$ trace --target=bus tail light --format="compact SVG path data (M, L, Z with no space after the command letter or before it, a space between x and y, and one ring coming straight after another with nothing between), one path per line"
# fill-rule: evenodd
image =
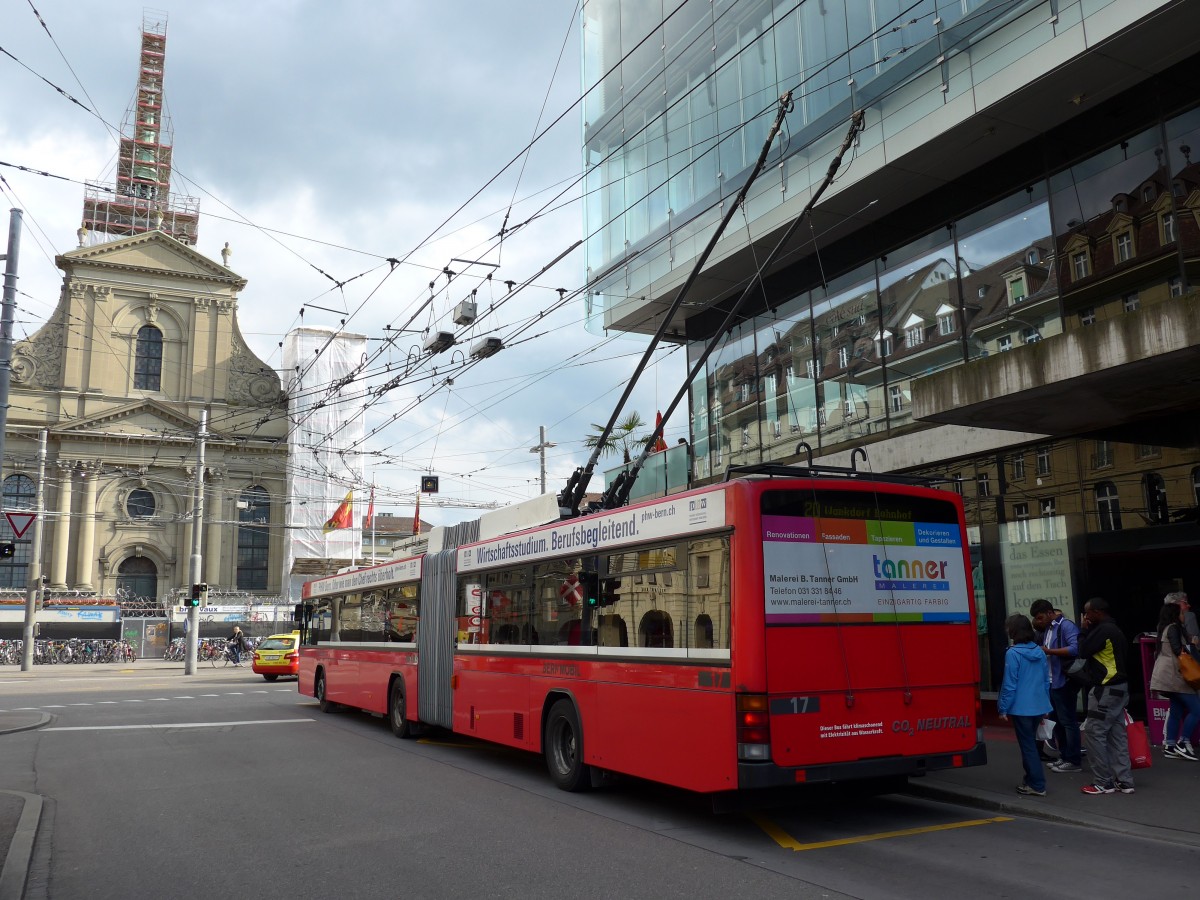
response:
M770 723L768 699L766 695L754 694L737 694L736 699L737 735L738 759L761 761L770 759Z

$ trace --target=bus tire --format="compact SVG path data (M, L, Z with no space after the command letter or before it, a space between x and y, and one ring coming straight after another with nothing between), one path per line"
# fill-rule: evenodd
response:
M567 699L559 699L552 706L547 717L543 735L543 751L550 777L557 787L568 792L580 792L591 787L591 767L583 763L583 739L578 713L573 702Z
M397 677L392 683L389 690L389 724L392 731L395 736L402 739L409 739L415 737L415 730L412 723L406 717L406 700L402 680Z
M337 704L328 700L326 693L327 689L325 673L321 670L318 674L316 679L314 693L321 711L325 713L333 713L337 708Z

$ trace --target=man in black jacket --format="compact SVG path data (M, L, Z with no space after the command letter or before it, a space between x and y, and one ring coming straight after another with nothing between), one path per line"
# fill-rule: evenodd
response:
M1083 731L1095 782L1081 788L1083 794L1093 795L1134 792L1126 734L1125 715L1128 699L1128 680L1126 666L1128 643L1123 633L1110 616L1108 603L1102 598L1094 597L1084 605L1084 629L1079 637L1078 656L1080 660L1092 659L1105 670L1100 684L1090 690L1093 702L1089 705Z

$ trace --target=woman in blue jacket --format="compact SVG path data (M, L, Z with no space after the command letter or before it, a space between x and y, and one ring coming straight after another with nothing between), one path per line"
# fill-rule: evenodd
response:
M1005 628L1012 645L1006 652L1003 678L998 699L998 710L1001 718L1012 722L1021 754L1025 775L1024 781L1016 786L1016 791L1023 795L1045 796L1046 790L1045 774L1037 750L1036 732L1042 717L1051 710L1049 691L1049 670L1046 656L1035 640L1034 631L1030 620L1022 614L1014 614L1006 619Z

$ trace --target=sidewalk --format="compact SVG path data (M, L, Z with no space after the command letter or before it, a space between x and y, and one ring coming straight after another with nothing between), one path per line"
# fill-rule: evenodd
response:
M910 780L909 793L926 798L966 804L998 812L1037 818L1199 847L1200 842L1195 813L1195 799L1200 796L1200 763L1163 758L1161 748L1152 748L1153 767L1133 771L1136 793L1093 796L1082 794L1079 789L1092 781L1084 758L1084 772L1076 774L1059 774L1047 771L1047 796L1029 797L1017 794L1014 787L1024 779L1019 750L1011 728L998 726L984 728L988 752L987 766L945 771Z

